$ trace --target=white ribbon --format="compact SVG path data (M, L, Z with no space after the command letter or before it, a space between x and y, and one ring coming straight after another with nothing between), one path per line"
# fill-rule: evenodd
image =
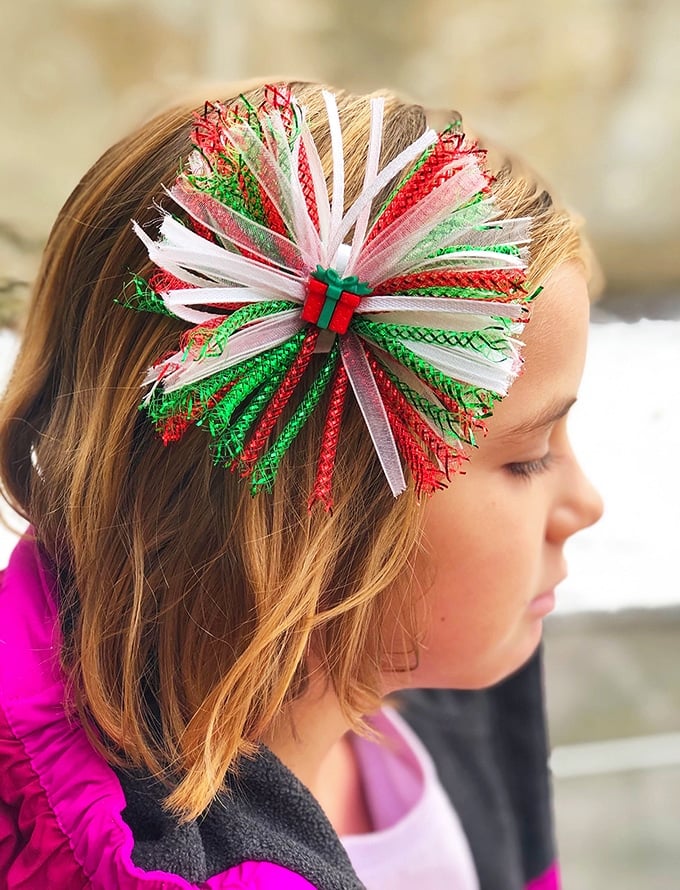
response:
M167 294L161 293L160 295L163 302L167 309L175 316L194 325L201 324L217 317L216 313L207 312L190 308L183 304L179 304L174 306L170 305L167 298Z
M259 138L249 125L242 123L237 127L224 129L224 134L237 151L271 200L299 247L305 264L312 268L320 261L321 253L319 237L309 217L298 179L290 174L298 168L289 148L285 131L279 135L282 143L277 143L278 152L286 156L287 175L277 158ZM272 115L272 124L276 126L276 116Z
M298 309L286 311L255 321L231 335L222 354L217 356L207 356L195 361L189 358L183 361L184 353L178 352L168 359L168 363L175 363L182 366L167 375L163 380L164 391L169 392L197 382L238 363L282 344L302 329L305 323L301 319Z
M470 272L476 271L509 270L525 271L526 267L527 253L520 247L519 255L505 253L488 250L462 250L447 254L422 260L406 271L410 273L421 271L438 269L454 271L458 269Z
M505 334L521 330L524 325L511 323L509 330L505 326L501 329L500 325L491 318L479 315L454 313L427 313L426 326L432 329L456 332L464 332L494 330ZM408 325L419 327L423 325L423 314L416 312L402 311L404 312L365 313L361 317L367 320L385 324Z
M220 304L240 304L245 305L272 300L271 294L264 292L259 292L250 288L209 288L191 288L174 290L159 294L166 308L174 315L193 324L198 324L220 316L220 312L213 312L191 309L191 305L203 305L214 306L217 310Z
M319 223L319 231L322 255L320 263L325 267L328 265L327 246L330 231L331 219L330 203L323 168L316 145L306 124L303 116L303 123L301 133L301 140L304 147L312 180Z
M396 497L405 490L406 484L398 451L383 401L361 343L356 336L351 332L340 339L340 348L342 360L350 382L392 493Z
M333 175L333 179L329 242L330 244L332 236L339 228L344 210L344 158L343 139L335 95L325 89L322 93L326 109L331 140L331 152ZM330 255L326 261L330 263ZM341 243L342 239L337 242Z
M303 258L308 268L314 268L322 259L322 247L319 234L311 218L298 174L299 166L300 136L298 132L291 147L289 143L289 139L280 113L278 109L272 117L272 125L277 137L274 141L276 151L271 155L276 158L278 168L284 175L286 183L290 190L291 209L293 217L293 230ZM285 156L285 165L280 164L279 156ZM266 127L263 131L270 137Z
M442 241L441 247L451 246L462 243L474 247L490 247L500 245L516 245L527 244L530 240L530 232L531 218L526 217L522 218L489 221L490 209L496 208L492 198L479 202L474 206L480 209L480 222L484 221L482 227L478 225L470 226L453 233L449 238Z
M363 188L363 192L369 192L377 176L382 140L382 134L384 107L384 97L370 99L371 119L369 141ZM346 267L351 275L353 266L362 247L366 234L372 206L372 202L365 204L356 222L350 253Z
M384 295L375 294L363 297L356 312L360 314L380 312L405 311L421 313L470 314L486 317L490 322L494 316L515 319L523 317L526 311L520 304L483 300L436 297L427 297L415 295ZM417 323L429 327L428 319L421 316Z
M179 289L167 291L163 294L165 305L172 310L178 306L188 306L205 304L219 306L220 304L249 303L268 301L275 299L269 291L246 287L206 287L204 288ZM296 302L301 301L291 296L290 300Z
M362 280L381 281L409 270L408 254L435 226L451 217L455 209L478 193L487 184L484 176L477 168L467 166L432 190L378 235L370 245L357 263L355 272Z
M162 240L157 243L148 238L138 225L134 223L135 230L147 247L150 259L162 268L170 271L170 267L184 272L179 277L186 282L190 277L195 286L205 286L211 284L237 284L269 289L272 294L284 299L296 297L300 300L304 299L305 291L304 279L268 266L244 256L230 252L218 245L210 242L166 214L160 228Z
M499 356L498 360L493 360L474 350L468 350L461 347L443 347L432 344L407 340L400 341L410 350L450 377L465 383L491 390L500 395L506 395L509 387L519 368L519 356L515 343L509 337L508 342L511 352L510 356Z
M195 287L202 287L210 284L210 282L204 278L186 271L182 266L178 264L170 254L163 249L162 243L153 241L135 221L132 221L133 229L147 249L149 258L158 266L178 279Z
M383 168L373 181L370 188L362 191L345 215L337 231L332 233L329 248L331 258L358 218L366 204L370 204L383 188L387 185L410 163L418 158L428 146L434 143L437 138L437 134L434 130L428 129L414 142ZM352 273L361 275L356 270Z
M299 247L288 238L252 220L230 207L218 201L211 196L192 187L189 182L180 179L172 188L166 191L176 204L186 211L191 217L214 232L227 248L232 244L249 253L254 254L266 263L272 263L294 274L303 274L306 270ZM292 256L296 265L289 265L283 258ZM230 224L227 232L224 225L225 221Z

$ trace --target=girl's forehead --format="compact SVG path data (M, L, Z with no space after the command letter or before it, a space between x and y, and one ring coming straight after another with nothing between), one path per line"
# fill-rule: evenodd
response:
M537 299L532 309L532 316L522 337L525 344L523 352L524 362L519 376L512 386L506 398L497 406L488 425L494 438L505 437L534 428L543 420L544 427L551 417L560 416L576 398L584 366L588 332L589 302L586 281L580 264L571 262L560 265L547 279L544 289Z
M531 319L522 337L525 344L523 355L525 363L524 376L540 362L553 366L571 354L585 349L590 308L586 278L581 264L575 260L558 265L547 278L543 289L532 308Z

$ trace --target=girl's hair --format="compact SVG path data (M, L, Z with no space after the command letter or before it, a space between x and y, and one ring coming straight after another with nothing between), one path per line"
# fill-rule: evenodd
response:
M334 480L334 513L306 509L325 410L314 413L282 464L272 494L253 498L238 476L212 464L205 432L194 430L166 450L138 409L144 372L157 356L175 348L180 321L131 311L115 305L130 271L149 271L149 260L129 221L151 224L161 184L173 182L180 160L189 154L192 107L176 107L157 117L107 151L85 176L61 210L50 236L36 283L22 345L0 414L0 476L6 498L34 527L36 538L56 567L64 640L62 661L69 677L74 705L94 744L111 762L138 767L171 778L168 806L187 819L201 813L218 791L226 769L270 731L284 706L303 691L309 655L325 671L350 722L360 728L362 714L376 707L384 668L407 669L417 655L417 628L413 619L414 584L409 568L421 531L421 512L412 488L395 500L386 484L356 404L346 406ZM577 225L527 170L507 160L494 165L496 202L505 215L534 217L530 285L539 284L561 262L586 256ZM361 189L369 126L369 98L336 91L345 145L348 205ZM427 124L424 109L386 93L382 165L418 137ZM310 125L327 169L331 145L319 85L293 82L292 91L307 108ZM382 639L386 611L399 616L403 639ZM261 87L246 92L254 104L263 100Z

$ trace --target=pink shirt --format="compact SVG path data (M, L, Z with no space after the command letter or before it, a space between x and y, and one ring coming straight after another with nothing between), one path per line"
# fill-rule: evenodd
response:
M392 708L385 708L370 721L383 738L380 743L357 737L353 741L374 831L368 834L345 836L341 838L357 874L368 890L413 890L420 887L429 890L480 890L470 849L459 819L438 779L431 757L421 742L402 718Z

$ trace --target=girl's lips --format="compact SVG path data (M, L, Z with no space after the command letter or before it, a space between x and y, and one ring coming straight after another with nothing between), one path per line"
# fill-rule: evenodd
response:
M532 600L529 605L528 610L530 614L539 617L545 616L554 610L556 601L554 588L539 595Z

